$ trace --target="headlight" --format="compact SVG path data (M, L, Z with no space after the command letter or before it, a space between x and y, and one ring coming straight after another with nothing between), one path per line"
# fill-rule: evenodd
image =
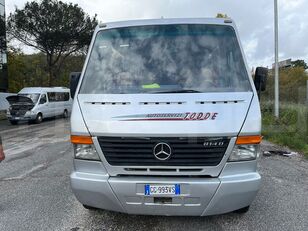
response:
M74 145L74 155L76 159L91 160L95 160L99 161L100 159L98 154L94 146L93 141L91 136L81 136L71 135L71 143L75 144Z
M30 110L26 112L26 115L31 115L36 114L32 111Z
M93 144L74 144L74 155L76 159L91 160L101 161L100 160L99 156Z
M260 144L262 140L262 136L258 135L254 136L239 136L236 141L236 145L235 145L231 154L228 161L230 162L241 161L245 161L254 160L259 156L260 152Z
M245 161L254 160L259 156L260 150L260 145L258 144L254 144L256 145L235 145L235 146L230 156L228 161L230 162L241 161Z

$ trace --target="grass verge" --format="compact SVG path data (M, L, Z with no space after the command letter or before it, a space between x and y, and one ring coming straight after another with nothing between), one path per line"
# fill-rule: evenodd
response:
M304 154L308 159L308 106L301 104L280 104L280 116L278 120L274 116L273 107L273 102L262 102L261 106L262 114L262 127L263 125L262 133L266 139L274 143L282 145L287 146L292 149L300 152Z

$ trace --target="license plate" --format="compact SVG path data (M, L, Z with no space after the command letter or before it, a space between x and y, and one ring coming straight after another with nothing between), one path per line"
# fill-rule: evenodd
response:
M15 120L19 120L21 118L19 117L14 117Z
M145 185L145 195L180 195L180 186L179 184L169 185L147 185L149 184Z

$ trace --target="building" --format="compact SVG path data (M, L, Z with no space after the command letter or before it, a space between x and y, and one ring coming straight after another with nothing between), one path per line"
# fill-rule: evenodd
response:
M5 0L0 0L0 92L6 92L8 89L8 81L7 62L7 55L6 50L7 52L6 41L5 14Z
M279 68L288 68L292 66L292 59L288 59L286 60L280 61L278 64ZM272 69L274 70L275 68L275 64L276 63L272 64Z

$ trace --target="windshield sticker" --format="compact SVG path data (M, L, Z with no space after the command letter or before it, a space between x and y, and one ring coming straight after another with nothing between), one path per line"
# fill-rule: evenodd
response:
M156 89L160 88L160 85L156 83L151 84L143 85L142 84L142 88L145 89Z
M216 120L218 113L208 112L202 113L204 112L187 112L185 113L169 113L139 114L135 115L121 116L113 117L113 119L117 119L121 121L197 121Z

